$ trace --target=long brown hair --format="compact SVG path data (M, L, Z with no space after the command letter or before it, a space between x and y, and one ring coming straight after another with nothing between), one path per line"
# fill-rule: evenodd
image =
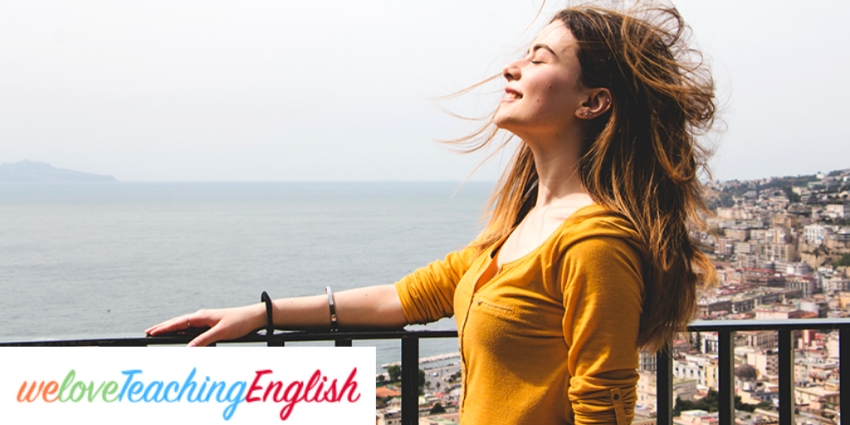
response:
M558 12L552 22L561 20L578 42L577 55L581 65L580 83L589 88L604 87L612 92L612 106L608 112L594 119L589 127L579 167L579 177L594 201L622 214L632 222L644 243L644 276L645 292L638 345L650 349L661 348L694 317L698 286L715 278L714 268L707 257L689 236L689 222L705 228L699 214L708 212L701 192L700 173L710 178L706 164L710 151L697 140L710 129L715 116L714 83L699 53L688 47L688 28L675 8L646 8L625 13L594 7L583 6ZM531 149L521 142L490 200L489 221L481 235L470 245L483 249L509 234L536 202L538 178ZM453 141L467 151L478 150L494 141L498 132L493 129L492 119L472 135Z

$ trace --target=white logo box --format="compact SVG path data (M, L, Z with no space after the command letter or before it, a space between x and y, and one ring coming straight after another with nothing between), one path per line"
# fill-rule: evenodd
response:
M0 347L0 413L3 423L54 424L74 419L92 423L153 424L308 424L325 423L372 424L375 420L375 347L231 347L223 346L214 348L161 347L114 348L110 347Z

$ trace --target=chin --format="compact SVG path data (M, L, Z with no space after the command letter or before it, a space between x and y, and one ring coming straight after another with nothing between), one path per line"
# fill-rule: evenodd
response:
M519 136L519 132L521 132L522 126L514 120L507 119L503 119L495 118L494 121L494 125L498 128L509 132L515 135Z
M512 126L512 120L508 117L501 116L495 115L493 122L497 128L510 131Z

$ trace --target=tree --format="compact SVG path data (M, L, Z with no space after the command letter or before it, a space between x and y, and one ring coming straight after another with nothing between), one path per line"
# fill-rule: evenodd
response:
M397 382L401 380L401 370L400 366L396 365L392 365L387 368L387 372L390 378L391 383L392 382Z
M703 399L692 401L683 400L677 396L673 414L674 417L680 416L681 412L684 411L697 409L712 412L718 411L719 405L719 393L714 390L709 390L708 394ZM735 396L734 403L735 405L735 409L749 412L753 412L757 406L749 404L743 403L740 396Z
M434 404L429 413L432 415L444 413L446 412L444 408L441 404L441 403L438 402Z
M419 369L418 374L418 381L419 395L423 395L424 391L423 386L424 388L425 383L427 383L425 372L421 369Z
M835 262L832 264L837 267L844 266L850 266L850 253L845 253Z
M386 383L386 379L384 375L382 374L380 374L376 376L376 385L381 386L382 386Z
M790 203L799 203L801 200L801 196L793 191L791 187L786 187L784 190L785 194L788 199Z

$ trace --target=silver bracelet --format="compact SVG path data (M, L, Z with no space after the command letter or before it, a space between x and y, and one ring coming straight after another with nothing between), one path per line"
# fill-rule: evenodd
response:
M335 305L332 291L330 286L326 286L326 292L328 297L328 301L330 314L330 318L331 322L330 329L332 331L337 331L338 329L337 317L335 309Z

